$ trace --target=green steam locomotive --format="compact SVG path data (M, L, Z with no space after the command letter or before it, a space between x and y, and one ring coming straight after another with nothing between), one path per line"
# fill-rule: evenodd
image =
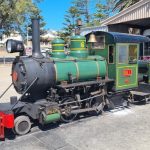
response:
M10 98L10 103L4 104L0 103L0 137L4 139L4 128L12 129L13 127L15 133L19 135L23 135L29 132L32 124L36 121L42 125L61 120L65 122L69 122L75 119L77 115L88 113L89 114L100 114L105 109L110 109L119 106L123 106L130 100L136 100L129 96L134 95L133 91L138 87L138 63L139 43L149 41L148 37L120 33L106 32L97 32L88 34L84 37L79 34L72 36L70 39L69 53L64 50L65 42L61 39L55 39L52 43L52 51L49 55L49 57L45 57L41 54L40 47L39 22L37 19L33 19L32 26L32 37L33 47L32 56L26 56L24 47L22 42L13 40L8 40L6 45L8 53L20 52L20 56L17 56L14 61L12 67L12 82L16 91L22 95L19 99L14 96ZM93 34L97 37L95 39Z

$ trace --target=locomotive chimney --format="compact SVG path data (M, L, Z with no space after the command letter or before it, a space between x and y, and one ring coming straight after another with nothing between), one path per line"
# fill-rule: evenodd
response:
M40 47L40 30L39 23L39 19L35 18L36 19L32 19L32 57L37 58L39 59L44 57L41 52Z

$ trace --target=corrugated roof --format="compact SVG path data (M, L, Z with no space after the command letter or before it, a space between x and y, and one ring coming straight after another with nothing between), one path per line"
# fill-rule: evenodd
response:
M135 20L146 18L150 18L150 0L142 0L138 2L122 11L117 14L116 15L109 18L101 22L101 26L106 25L115 24L119 23L126 22L130 21Z

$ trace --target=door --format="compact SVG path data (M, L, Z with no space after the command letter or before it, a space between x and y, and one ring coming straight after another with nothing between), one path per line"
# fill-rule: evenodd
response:
M117 44L117 57L116 74L116 90L121 90L125 89L134 88L138 86L138 67L137 63L138 53L138 48L139 48L138 44Z

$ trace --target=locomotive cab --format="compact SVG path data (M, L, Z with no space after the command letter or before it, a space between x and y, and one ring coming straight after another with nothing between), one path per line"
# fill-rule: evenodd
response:
M143 36L133 35L121 33L110 32L106 32L96 31L98 32L94 32L96 39L97 42L88 44L90 55L98 55L102 56L107 59L108 67L108 77L115 80L114 84L113 85L112 90L117 91L135 88L138 87L138 60L137 62L139 51L139 43L141 43L149 40L148 38ZM91 34L87 34L86 37L88 42L90 35Z

